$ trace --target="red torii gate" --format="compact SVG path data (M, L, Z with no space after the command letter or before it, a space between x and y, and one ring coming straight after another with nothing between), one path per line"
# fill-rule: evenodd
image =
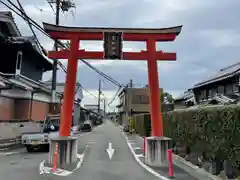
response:
M70 40L70 50L49 51L48 57L54 59L68 59L66 82L64 92L64 100L60 124L60 136L70 136L70 132L72 117L72 110L74 98L74 92L76 83L76 79L78 59L112 59L135 60L147 60L148 68L148 79L150 95L150 109L152 128L152 136L159 137L163 136L163 125L160 104L160 98L159 85L157 61L160 60L168 60L172 61L176 60L176 53L165 53L161 51L156 51L156 42L161 41L174 41L177 35L181 33L182 26L160 29L143 29L121 28L98 28L74 27L58 26L46 23L43 23L44 29L49 35L55 39L64 40ZM105 48L104 52L96 51L86 51L79 48L80 40L104 40L105 44L104 48ZM122 41L142 41L146 42L147 50L139 52L122 52Z

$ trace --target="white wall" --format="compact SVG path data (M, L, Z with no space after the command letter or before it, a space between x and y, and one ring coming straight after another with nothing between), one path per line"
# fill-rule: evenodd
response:
M26 98L31 99L31 93L30 91L26 91L19 89L12 89L8 90L2 90L1 93L3 96L11 97L22 98ZM39 101L46 102L50 103L51 101L51 94L47 94L42 92L43 93L34 93L33 96L33 100L37 100ZM60 98L58 97L56 97L56 101L59 102L60 102Z

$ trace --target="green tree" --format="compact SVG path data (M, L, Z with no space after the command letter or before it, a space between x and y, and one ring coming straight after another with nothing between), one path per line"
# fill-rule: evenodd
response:
M174 103L174 99L170 93L166 92L164 92L164 98L165 96L170 103Z

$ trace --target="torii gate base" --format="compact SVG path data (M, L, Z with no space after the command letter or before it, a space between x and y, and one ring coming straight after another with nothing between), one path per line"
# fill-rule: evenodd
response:
M170 142L171 139L163 137L163 125L160 104L160 95L158 79L158 73L157 60L176 60L176 53L166 53L156 50L156 42L161 41L173 41L181 31L182 26L160 29L141 29L119 28L96 28L74 27L56 26L51 24L43 23L45 31L55 39L66 40L70 40L70 50L50 51L48 57L54 59L68 59L66 82L64 92L64 101L61 115L60 136L70 136L70 132L72 116L72 109L74 97L74 92L76 83L77 65L78 59L111 59L134 60L147 60L148 66L148 77L150 96L150 109L152 129L152 137L147 137L146 157L145 162L152 166L167 166L168 164L167 160L168 154L167 154ZM79 49L80 40L104 40L104 52L96 51L86 51L82 49ZM122 52L122 41L141 41L146 42L147 50L139 52ZM50 153L50 157L52 157L52 150ZM76 153L72 148L72 153Z
M168 149L171 148L171 139L167 137L147 137L146 140L146 146L145 159L145 163L151 166L156 167L161 167L168 166Z
M61 137L52 138L50 142L50 146L48 163L50 167L53 167L55 162L58 168L65 169L71 168L72 165L76 165L77 161L78 161L77 156L77 151L78 147L77 142L77 137L67 136L59 136ZM58 146L57 148L55 147Z

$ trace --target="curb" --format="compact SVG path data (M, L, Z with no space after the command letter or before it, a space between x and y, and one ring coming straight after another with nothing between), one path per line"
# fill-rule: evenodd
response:
M216 176L215 176L201 168L195 165L181 157L176 154L173 153L173 164L181 168L194 177L198 179L200 178L195 175L197 174L194 174L190 171L194 171L200 176L205 176L211 180L222 180L222 179ZM183 164L181 164L177 163L176 161L178 161ZM138 137L142 139L144 138L140 136L139 136Z
M192 170L194 171L198 174L204 176L205 176L210 179L213 180L222 180L222 179L216 176L215 176L201 168L195 165L188 161L187 161L183 158L175 154L173 154L173 159L175 162L174 164L179 167L180 167L190 174L192 174L192 176L196 176L195 175L191 173L191 171ZM176 161L180 162L180 163L176 163ZM181 162L183 164L180 164ZM192 169L190 171L189 169L190 169Z
M172 180L158 173L151 168L144 164L136 155L130 144L129 142L128 144L128 140L125 134L124 133L123 131L122 134L124 137L129 148L129 149L137 162L138 162L139 165L153 175L162 180Z

